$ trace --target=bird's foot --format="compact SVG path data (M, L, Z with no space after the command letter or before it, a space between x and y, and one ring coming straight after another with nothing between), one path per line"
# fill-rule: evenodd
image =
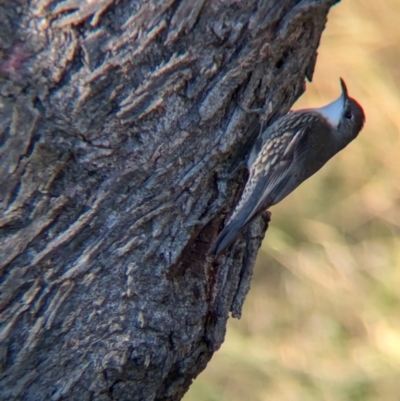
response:
M267 104L260 108L251 109L245 106L239 101L237 101L237 103L241 110L246 113L253 114L258 114L260 119L260 134L261 134L266 123L270 117L273 110L272 103L270 100Z
M232 171L229 171L225 174L223 174L219 175L219 179L220 178L223 180L230 180L236 176L241 170L248 170L247 164L246 160L242 160L237 166L236 165Z
M237 100L237 104L245 113L254 114L259 114L261 119L264 116L268 116L272 113L273 107L272 102L270 101L262 107L261 108L257 108L251 109L246 106L241 102Z

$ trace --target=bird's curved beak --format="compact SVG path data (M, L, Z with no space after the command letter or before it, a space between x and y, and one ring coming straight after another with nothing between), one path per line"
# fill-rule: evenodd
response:
M341 95L343 98L343 100L347 100L348 98L348 94L347 87L345 82L341 77L340 79L340 83L342 91L342 95Z

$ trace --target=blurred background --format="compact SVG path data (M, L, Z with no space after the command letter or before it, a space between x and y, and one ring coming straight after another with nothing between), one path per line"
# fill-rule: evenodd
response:
M306 401L310 400L327 401L400 401L400 101L400 0L388 0L381 2L354 0L343 1L331 9L327 26L323 34L313 82L294 109L322 105L338 97L340 93L339 76L345 79L351 96L359 100L365 110L367 122L359 137L318 173L272 210L272 222L260 251L251 288L246 300L241 320L230 319L225 342L185 396L183 401Z

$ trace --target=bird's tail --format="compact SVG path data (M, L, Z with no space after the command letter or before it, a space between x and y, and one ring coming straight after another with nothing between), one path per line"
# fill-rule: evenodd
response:
M240 230L252 220L257 215L258 211L266 208L266 207L271 205L271 203L266 204L266 195L270 194L266 192L269 182L268 180L258 180L255 185L253 185L251 192L246 193L246 189L245 189L241 199L229 221L226 226L218 236L214 244L209 252L212 255L218 255L234 241Z
M214 244L211 248L209 252L210 255L217 255L219 254L230 245L231 245L237 236L239 231L242 227L243 220L239 219L234 219L227 224L218 236Z

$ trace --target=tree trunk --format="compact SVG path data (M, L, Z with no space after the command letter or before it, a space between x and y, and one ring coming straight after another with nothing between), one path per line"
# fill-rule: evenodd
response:
M237 102L252 108L266 106L268 122L287 111L304 90L304 77L312 78L320 36L333 0L198 1L70 0L59 2L50 0L4 1L0 4L0 96L0 248L1 296L0 369L1 375L0 400L179 400L224 340L228 313L238 318L250 283L254 261L267 225L267 215L257 218L228 251L214 260L206 254L238 198L246 180L241 168L259 129L259 116L243 112Z

